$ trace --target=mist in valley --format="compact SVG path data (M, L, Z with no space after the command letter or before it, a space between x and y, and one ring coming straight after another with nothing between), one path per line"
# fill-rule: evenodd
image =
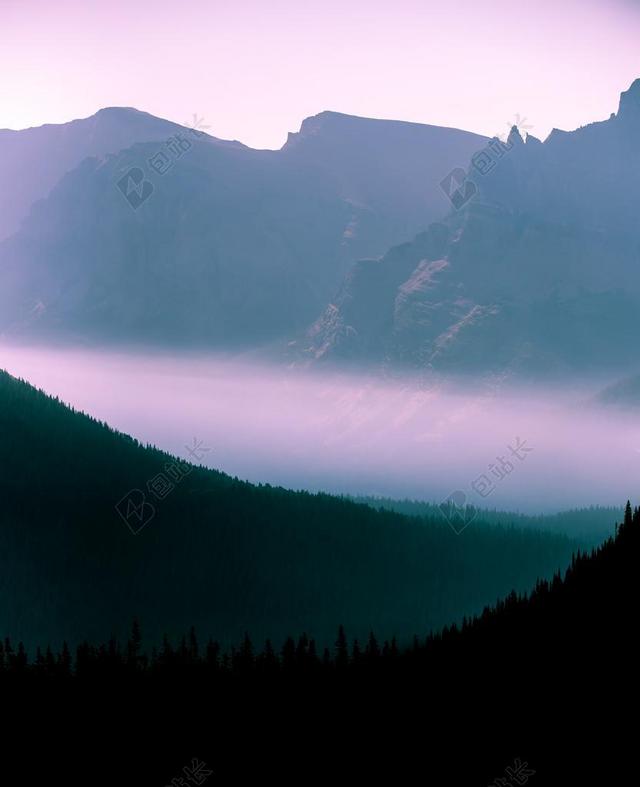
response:
M438 503L453 494L470 505L539 514L588 505L617 505L635 494L640 472L640 416L591 404L590 399L601 387L595 380L591 390L553 387L520 388L499 384L411 378L384 379L379 375L306 370L224 356L189 356L1 346L0 366L69 404L146 443L250 481L313 491L419 499Z

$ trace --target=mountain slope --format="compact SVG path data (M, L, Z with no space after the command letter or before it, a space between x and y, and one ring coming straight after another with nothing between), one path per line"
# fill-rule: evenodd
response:
M640 302L640 232L635 215L635 183L640 173L640 83L639 79L621 96L619 112L608 120L569 133L554 131L543 144L531 136L524 141L515 128L506 143L495 140L474 157L466 179L453 194L458 206L443 223L378 259L361 261L351 270L334 299L300 344L311 358L383 362L414 367L480 371L513 370L539 374L620 370L639 357L634 316Z
M514 512L476 508L473 520L474 524L495 524L520 528L527 527L543 531L549 531L570 536L586 546L599 544L606 540L613 532L615 522L621 520L622 508L592 506L588 508L578 508L551 514L530 515ZM380 507L410 516L419 516L436 517L440 511L440 505L419 500L405 499L400 500L382 497L362 496L353 496L354 502L364 503L376 509Z
M0 382L0 632L32 644L85 638L96 642L127 631L133 615L141 617L148 637L158 642L164 633L175 637L194 624L203 637L214 636L224 642L237 641L249 630L257 642L270 635L277 642L292 632L307 630L323 643L333 637L338 620L362 638L372 628L384 635L407 638L417 631L428 631L477 610L515 587L521 591L568 562L576 544L567 538L531 531L471 526L459 537L440 519L410 518L333 497L253 486L218 472L187 466L156 450L146 448L2 373Z
M138 142L159 141L185 129L179 125L130 108L106 108L88 118L57 125L50 124L18 131L0 129L0 166L6 186L0 191L0 241L17 230L35 202L46 197L63 175L78 166L83 159L94 156L99 157L127 148Z
M332 112L324 112L303 121L299 134L290 133L282 152L284 158L299 163L312 162L323 170L335 184L339 194L354 210L345 238L352 240L364 235L368 238L368 251L363 245L356 247L363 256L382 253L390 246L385 240L392 236L399 242L412 237L432 220L441 217L450 205L439 184L448 167L464 165L470 157L486 143L486 139L462 130L398 121L380 120L358 117Z
M109 745L104 765L112 783L121 761L160 784L166 773L179 772L181 762L215 763L217 776L234 776L249 747L252 754L242 773L253 776L296 772L314 765L314 774L327 782L338 772L349 777L414 778L417 771L442 783L453 778L455 784L588 784L601 773L604 784L620 772L624 784L635 770L635 727L624 722L637 698L637 616L640 510L628 506L614 536L590 554L576 554L564 576L540 583L526 597L513 593L461 627L450 627L399 652L370 639L364 649L339 637L334 652L320 658L307 639L290 640L279 655L269 648L257 653L247 644L221 660L217 650L199 656L194 639L175 650L166 644L147 662L132 639L123 653L114 642L101 649L85 644L78 649L75 678L68 677L68 661L40 659L29 669L22 650L0 649L0 679L6 699L12 686L19 689L19 710L61 705L65 727L36 725L35 733L58 751L74 730L73 738L88 743L78 748L94 763ZM132 696L134 713L125 715L124 746L113 748L109 734L114 722L103 711L108 702L120 710ZM45 776L33 784L50 784L52 768L48 761ZM142 727L150 733L140 740L136 734ZM189 758L195 747L199 760Z
M378 253L415 233L444 210L447 202L439 186L442 169L464 163L486 139L458 130L324 113L307 120L281 151L258 151L204 136L186 136L179 145L160 141L131 147L80 163L37 205L17 233L0 245L0 333L25 333L99 340L211 345L256 344L284 337L308 324L329 297L354 259ZM125 180L132 171L137 181Z

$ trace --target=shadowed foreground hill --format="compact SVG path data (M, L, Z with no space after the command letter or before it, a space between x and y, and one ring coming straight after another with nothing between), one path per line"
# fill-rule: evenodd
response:
M438 628L477 611L514 588L524 590L568 563L577 544L561 536L496 527L470 527L458 537L442 519L412 518L336 498L248 484L218 472L187 465L77 413L5 373L0 375L0 633L29 646L107 640L112 633L124 640L134 616L140 617L147 640L159 642L165 632L174 639L194 625L202 638L215 637L223 646L239 641L247 630L258 644L269 636L278 644L290 633L306 631L322 645L332 643L338 622L344 624L350 635L365 638L370 630L406 641L415 633ZM146 503L141 507L141 492L125 497L132 488L145 491ZM115 509L119 505L136 536ZM156 516L141 528L152 511Z
M69 784L213 784L277 779L279 783L358 783L373 776L394 783L473 785L579 785L602 776L604 783L628 783L634 756L624 720L637 703L637 607L640 510L628 509L616 534L590 555L575 555L565 576L537 582L528 597L503 590L553 557L560 541L554 535L469 527L460 538L435 522L372 509L340 499L251 486L214 472L193 468L157 508L157 515L135 537L112 511L113 490L141 485L173 460L68 409L3 373L0 377L2 625L23 623L44 646L50 633L80 632L92 642L71 653L63 649L57 662L44 651L29 664L20 646L3 644L1 663L3 775L24 774L25 753L30 756L29 785L49 785L60 775ZM202 637L233 633L239 621L256 641L224 653L188 639L183 646L157 642L161 622L171 634L189 617ZM473 620L426 638L420 619L492 593L505 599ZM136 634L120 651L113 642L97 650L107 624L137 614L160 648L142 656ZM278 649L278 630L300 634L312 620L319 631L354 621L325 653L303 636ZM396 629L421 631L411 647L383 642L389 620ZM260 630L270 626L277 650L262 647ZM207 773L206 781L195 781L194 768ZM371 627L379 637L361 637Z
M373 634L365 647L348 646L341 630L333 650L319 659L303 638L277 655L267 648L258 654L246 645L220 661L218 653L198 655L190 642L182 654L164 646L149 662L139 658L135 640L121 657L80 648L74 678L65 667L20 666L15 655L4 675L24 690L36 689L38 703L66 700L74 738L84 741L80 753L87 764L104 759L91 784L111 783L126 762L128 776L138 783L169 783L172 774L180 774L172 785L205 783L181 780L183 774L206 773L211 782L239 775L254 780L268 776L286 784L310 783L347 783L372 777L402 784L419 776L423 783L511 787L521 785L627 784L635 770L636 730L631 716L638 701L637 570L640 542L640 511L627 505L623 522L614 536L590 554L577 554L566 573L538 583L529 596L512 595L461 627L451 627L401 650L380 648ZM32 784L48 784L56 771L69 728L45 736L56 752ZM119 710L119 746L106 746L109 728L102 711L108 702ZM78 725L78 719L91 719L91 727ZM142 726L148 737L135 736Z

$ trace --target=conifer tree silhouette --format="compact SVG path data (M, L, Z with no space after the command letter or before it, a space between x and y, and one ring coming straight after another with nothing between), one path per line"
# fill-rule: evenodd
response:
M341 669L347 667L349 660L348 646L347 639L343 625L340 625L338 631L337 639L335 645L335 659L336 667Z

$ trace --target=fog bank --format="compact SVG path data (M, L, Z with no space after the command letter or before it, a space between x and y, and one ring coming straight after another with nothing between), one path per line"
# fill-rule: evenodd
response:
M248 480L330 492L406 497L439 502L454 492L462 491L472 505L541 513L591 504L620 505L640 487L640 418L584 404L585 390L498 390L470 393L448 386L318 371L311 372L222 357L184 357L0 346L0 367L122 431L188 459L194 444L200 446L203 463Z

